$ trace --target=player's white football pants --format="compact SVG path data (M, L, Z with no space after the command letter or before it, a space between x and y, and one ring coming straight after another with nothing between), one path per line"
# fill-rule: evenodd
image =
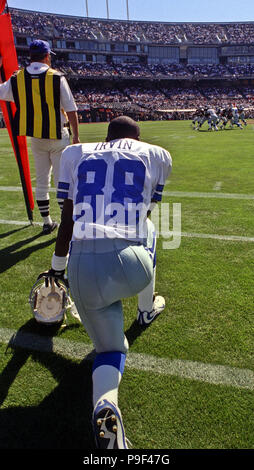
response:
M124 333L123 309L121 299L134 296L144 289L151 281L153 274L153 262L148 252L143 245L126 239L97 239L93 240L77 241L72 242L68 265L68 278L72 296L84 326L92 340L97 353L111 351L128 352L128 343Z

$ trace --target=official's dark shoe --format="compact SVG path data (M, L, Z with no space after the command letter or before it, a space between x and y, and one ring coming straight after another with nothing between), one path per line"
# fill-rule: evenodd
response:
M58 223L53 221L51 224L44 224L43 227L42 231L44 235L50 234L52 232L58 227Z

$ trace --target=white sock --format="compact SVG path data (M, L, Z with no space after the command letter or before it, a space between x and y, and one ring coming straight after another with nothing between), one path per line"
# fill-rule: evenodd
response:
M148 285L138 294L138 309L142 312L146 311L147 312L151 312L153 309L153 297L155 289L156 265L153 271L153 275L152 279Z
M43 220L44 224L52 224L52 221L51 216L46 216L48 217L43 217Z
M101 365L94 370L92 375L93 385L93 405L94 407L99 400L106 399L111 402L118 406L118 391L119 385L121 381L122 375L120 371L116 367L109 365Z

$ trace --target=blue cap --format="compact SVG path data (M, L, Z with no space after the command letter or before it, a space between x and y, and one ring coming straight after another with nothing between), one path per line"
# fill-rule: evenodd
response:
M55 54L51 49L49 43L46 41L37 39L37 40L32 41L30 45L30 51L31 53L48 54Z

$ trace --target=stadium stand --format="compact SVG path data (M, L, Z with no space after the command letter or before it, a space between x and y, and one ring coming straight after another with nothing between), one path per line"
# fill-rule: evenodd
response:
M254 116L253 106L254 100L254 26L254 22L234 23L166 23L135 21L111 20L60 15L10 8L19 65L24 66L28 61L29 43L36 38L48 40L57 55L52 65L67 75L78 104L81 122L106 121L123 112L137 119L182 119L191 117L195 109L200 106L229 106L232 102L243 105L250 117Z

